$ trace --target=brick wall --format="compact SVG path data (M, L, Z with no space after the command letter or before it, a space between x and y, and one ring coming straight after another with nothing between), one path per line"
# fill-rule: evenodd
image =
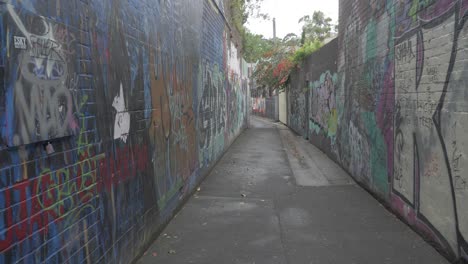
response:
M246 125L248 81L242 70L246 65L238 53L238 48L220 11L228 13L218 1L204 0L183 1L131 0L105 0L99 1L77 0L25 0L0 3L0 75L0 263L24 262L73 263L130 263L160 229Z
M467 258L468 248L468 183L468 114L468 27L466 22L468 15L468 0L430 0L390 1L360 0L356 1L340 0L340 11L337 74L322 66L331 64L335 59L333 55L321 58L317 57L327 46L311 57L301 70L292 75L289 97L290 101L289 125L318 146L350 172L355 179L381 199L410 225L440 248L452 259ZM334 87L323 95L323 87ZM311 68L310 62L318 68Z

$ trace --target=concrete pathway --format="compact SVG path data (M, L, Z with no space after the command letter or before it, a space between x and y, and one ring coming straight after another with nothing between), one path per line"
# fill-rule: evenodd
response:
M391 214L371 196L354 183L346 173L317 149L294 134L285 127L253 116L250 128L240 136L201 186L201 190L189 201L137 263L183 264L187 263L210 264L323 264L347 263L364 264L391 263L400 264L413 263L418 264L449 263L408 227Z

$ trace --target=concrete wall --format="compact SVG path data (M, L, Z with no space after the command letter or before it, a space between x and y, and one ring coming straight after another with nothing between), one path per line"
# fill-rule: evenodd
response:
M418 0L396 1L340 0L340 10L338 56L338 74L319 65L316 72L306 67L293 75L290 96L290 127L309 138L351 173L353 177L386 202L395 212L427 238L433 241L452 259L466 258L468 251L468 141L468 59L468 27L466 22L468 15L468 0ZM305 81L307 74L316 75L309 80L316 84L301 92L300 87L306 87ZM307 94L319 93L310 97L310 103L309 114L305 111ZM321 92L324 87L335 87L324 96ZM331 60L315 60L317 64L331 64ZM309 127L304 125L308 115ZM318 74L325 74L324 78L317 78Z
M274 96L270 98L252 98L252 113L255 115L271 119L275 121L279 120L279 98L278 96Z
M266 114L266 102L265 98L252 98L252 113L255 115L261 116L265 116Z
M279 121L283 123L283 124L287 124L287 95L286 91L283 91L279 93Z
M223 18L223 2L207 0L174 0L168 1L146 0L102 0L96 1L74 0L12 0L0 2L0 75L0 263L24 262L73 263L129 263L170 217L246 125L249 93L245 64L239 56L236 42L231 40L229 30Z
M296 132L302 135L306 138L308 136L307 125L308 120L307 115L308 108L306 105L306 99L308 96L308 89L306 89L305 77L306 69L303 68L306 65L301 65L302 68L298 69L293 70L290 77L290 82L288 92L287 94L288 98L288 126Z
M337 72L337 59L338 39L334 39L318 51L314 53L301 65L292 72L288 91L289 109L288 116L289 121L288 125L295 131L314 143L323 144L323 146L330 146L331 139L336 135L337 127L337 104L336 106L338 77Z

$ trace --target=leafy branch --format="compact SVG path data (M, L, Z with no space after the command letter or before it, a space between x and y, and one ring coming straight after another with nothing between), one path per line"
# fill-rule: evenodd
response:
M281 40L266 40L258 36L249 36L246 41L246 47L250 49L252 46L251 53L247 52L249 59L253 62L258 62L254 75L257 82L257 87L263 90L267 89L270 96L274 89L282 90L287 84L290 74L294 68L299 66L303 61L313 53L321 48L325 39L331 36L333 26L331 18L325 17L324 13L320 11L315 11L312 16L305 16L298 21L302 26L302 33L300 39L297 35L290 33Z

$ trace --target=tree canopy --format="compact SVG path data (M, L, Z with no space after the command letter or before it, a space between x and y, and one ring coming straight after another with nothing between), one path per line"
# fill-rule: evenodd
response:
M244 52L244 58L247 62L254 63L259 61L267 51L272 50L274 42L271 40L265 38L261 35L254 34L247 30L244 36L243 42Z
M243 49L243 56L248 63L257 63L256 69L253 76L256 80L257 88L267 88L269 95L276 89L282 89L285 85L293 68L302 63L303 60L322 46L325 39L331 36L332 29L336 28L332 23L332 19L325 16L324 12L318 11L313 12L312 16L306 15L299 20L299 23L302 27L302 33L300 37L292 33L288 34L282 39L266 39L261 35L255 34L246 29L245 25L250 17L269 19L268 15L261 13L261 5L264 0L231 0L231 18L232 22L242 37Z
M323 42L326 38L330 37L332 28L334 29L334 25L332 23L332 18L326 17L324 13L320 11L315 11L311 16L307 15L303 17L299 20L299 24L302 24L302 35L301 42L303 45L309 42L313 42L318 41Z
M269 18L268 14L262 13L261 10L261 5L264 0L231 0L230 2L231 18L231 22L244 39L247 32L245 25L250 17L257 18L267 19Z

